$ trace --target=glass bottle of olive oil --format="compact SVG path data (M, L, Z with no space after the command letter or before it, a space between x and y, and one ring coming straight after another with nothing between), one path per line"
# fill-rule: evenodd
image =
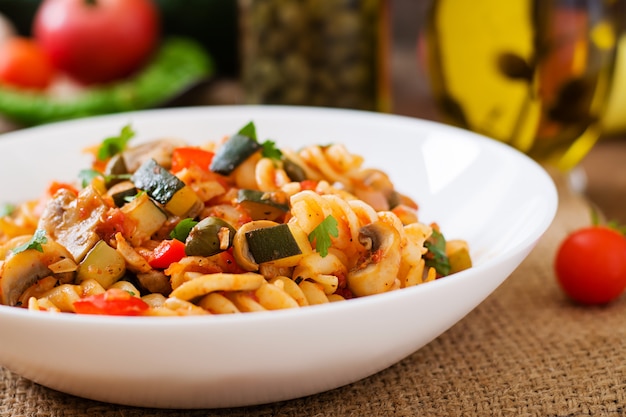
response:
M434 0L428 18L425 37L427 71L435 100L446 122L474 131L510 144L538 161L569 170L578 164L597 140L601 131L600 116L606 105L613 72L616 41L620 25L622 0Z

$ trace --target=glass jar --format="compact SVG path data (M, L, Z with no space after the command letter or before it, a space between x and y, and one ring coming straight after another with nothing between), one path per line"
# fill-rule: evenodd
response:
M241 75L246 104L279 104L350 108L363 110L388 111L390 107L389 46L389 8L386 0L239 0L241 56Z

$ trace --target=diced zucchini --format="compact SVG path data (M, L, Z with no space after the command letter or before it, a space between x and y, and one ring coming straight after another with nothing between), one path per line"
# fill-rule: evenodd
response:
M185 254L189 256L211 256L226 250L232 246L233 241L236 231L229 223L220 218L211 216L204 219L195 225L191 230L186 240Z
M131 179L137 188L146 191L151 198L164 205L168 203L177 192L185 186L184 182L170 172L165 168L157 163L154 159L149 159L141 165L133 175Z
M105 173L107 176L106 184L108 188L109 188L123 181L125 181L118 176L129 174L125 161L122 154L115 154L109 161L106 166Z
M114 185L108 190L108 194L112 197L114 202L117 207L121 207L130 201L131 197L135 196L138 192L137 188L136 188L132 182L128 181L124 181L118 183Z
M79 264L77 272L77 281L80 282L90 279L94 279L106 289L123 277L126 271L126 266L124 258L113 248L109 246L106 242L100 240L91 250L86 256L83 261Z
M131 240L135 246L148 239L163 226L167 219L167 215L150 199L146 193L139 193L133 200L120 208L127 218L132 220L136 225L131 237Z
M185 217L194 217L202 208L203 204L195 192L189 186L185 186L177 191L165 205L166 210L174 215L182 218Z
M462 240L450 240L446 242L446 255L448 256L450 267L450 274L471 268L472 262L469 251L469 247L466 241Z
M297 265L301 258L312 251L310 244L306 235L296 224L279 224L274 226L250 230L245 234L248 245L249 251L256 263L260 264L269 262L278 267L288 267Z
M210 171L224 175L230 175L234 170L238 166L254 153L261 148L261 145L254 139L241 134L235 134L230 137L217 151L210 166Z
M240 189L238 192L237 201L243 209L245 209L252 219L253 220L275 220L289 211L289 206L286 198L280 202L275 193L266 192L255 190Z

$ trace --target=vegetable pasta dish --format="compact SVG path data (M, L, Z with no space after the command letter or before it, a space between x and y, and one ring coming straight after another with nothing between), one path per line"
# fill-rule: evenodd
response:
M86 151L93 155L92 166L81 171L75 183L52 182L38 199L0 208L0 304L33 310L84 314L174 316L239 313L302 307L394 291L442 278L472 266L468 244L462 239L446 239L437 224L420 223L417 203L396 189L385 171L365 167L363 158L340 144L310 145L296 151L278 146L271 140L259 141L254 123L250 122L235 133L201 145L191 145L180 139L164 138L132 146L135 133L130 125Z

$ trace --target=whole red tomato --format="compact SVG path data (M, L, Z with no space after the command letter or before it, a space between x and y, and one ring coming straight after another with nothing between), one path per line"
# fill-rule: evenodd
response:
M0 44L0 84L10 85L14 87L34 89L38 90L47 88L53 80L55 75L55 70L53 66L38 44L31 39L22 37L13 37Z
M604 304L613 300L622 294L626 287L626 238L616 230L603 226L591 226L576 231L567 236L558 249L555 260L555 270L558 282L565 293L574 300L583 304Z
M150 56L158 41L160 33L160 18L155 4L150 0L44 0L38 9L33 22L33 34L54 65L78 81L86 84L105 83L128 76L142 66Z

